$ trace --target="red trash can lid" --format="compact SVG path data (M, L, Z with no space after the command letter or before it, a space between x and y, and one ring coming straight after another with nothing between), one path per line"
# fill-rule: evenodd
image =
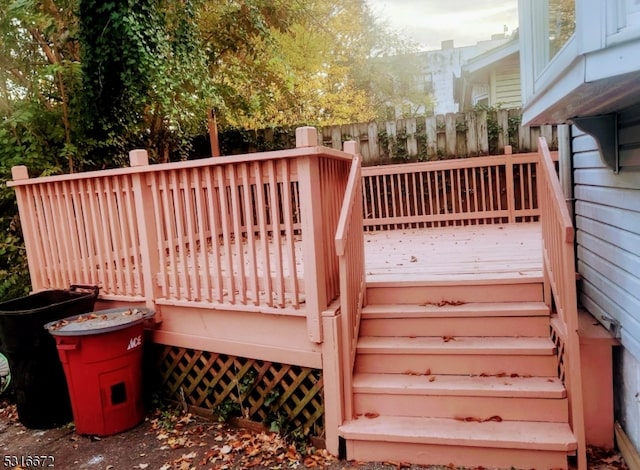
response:
M48 330L53 336L82 336L106 333L123 329L142 322L154 316L155 312L147 308L115 308L77 315L45 324L44 328Z

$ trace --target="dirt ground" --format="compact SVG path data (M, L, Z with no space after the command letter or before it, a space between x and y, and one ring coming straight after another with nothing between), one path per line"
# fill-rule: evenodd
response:
M19 423L15 406L8 398L0 399L0 467L21 470L38 466L61 469L114 470L138 469L142 470L243 469L271 469L275 470L317 468L336 470L449 469L456 469L454 466L443 467L439 466L422 467L396 463L362 463L337 460L325 451L309 447L301 452L278 435L239 428L168 409L152 411L142 424L131 430L117 435L101 438L77 435L72 425L46 430L29 430ZM589 468L595 470L628 469L619 454L589 449Z

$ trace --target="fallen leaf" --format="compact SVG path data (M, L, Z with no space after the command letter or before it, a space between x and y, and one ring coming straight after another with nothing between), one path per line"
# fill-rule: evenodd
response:
M428 380L430 381L428 382L432 382L436 380L436 377L434 376L430 376Z
M442 338L444 342L456 341L454 340L456 339L452 336L443 336Z
M233 449L230 445L226 445L221 448L220 453L224 455L229 454Z
M376 418L380 416L378 413L372 412L368 412L364 414L365 417L371 419Z
M501 417L496 415L497 416L492 416L481 421L484 422L491 422L489 421L496 422L501 422L503 421Z

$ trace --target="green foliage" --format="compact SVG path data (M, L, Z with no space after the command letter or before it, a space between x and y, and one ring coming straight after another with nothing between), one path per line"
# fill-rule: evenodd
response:
M237 376L238 370L235 364L234 369L236 373L235 384L235 395L230 394L219 404L215 407L214 412L220 422L226 422L230 417L239 416L248 418L248 411L245 407L245 401L253 389L256 381L257 376L256 371L252 369L247 371L239 379Z
M60 173L65 163L63 158L48 161L42 157L50 146L63 146L63 138L57 132L57 128L50 123L55 119L54 113L37 114L38 104L28 100L14 101L10 114L5 114L0 124L0 302L25 295L30 291L30 279L14 191L5 184L11 177L11 167L18 165L27 165L32 176Z
M205 131L207 110L217 105L208 69L205 50L201 46L196 20L200 2L187 0L180 2L149 0L134 2L123 0L104 2L100 0L80 0L80 26L79 35L82 46L83 93L84 132L91 145L90 152L95 166L120 166L126 163L128 151L136 146L150 149L152 158L161 161L188 158L193 137Z

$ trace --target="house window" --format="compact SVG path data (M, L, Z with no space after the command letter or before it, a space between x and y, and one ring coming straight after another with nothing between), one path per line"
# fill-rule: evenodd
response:
M537 14L542 16L539 22L543 27L535 31L536 36L541 35L537 38L536 43L542 46L537 55L536 59L536 75L539 75L558 53L573 35L575 31L575 0L543 0L541 9L537 10Z
M573 34L575 30L575 0L547 0L549 12L549 54L552 59L570 38Z
M431 73L428 73L424 75L423 86L423 92L426 94L434 94L433 78Z

